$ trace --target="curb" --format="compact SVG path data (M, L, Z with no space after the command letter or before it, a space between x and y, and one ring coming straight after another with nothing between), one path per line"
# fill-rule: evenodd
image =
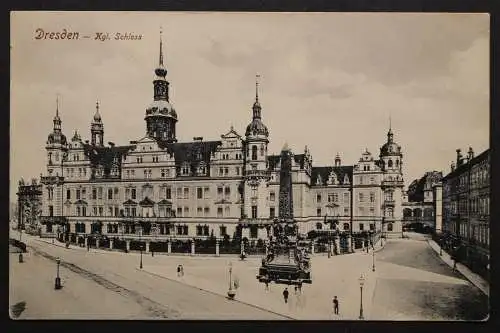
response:
M457 268L456 272L460 273L464 278L477 288L484 294L489 297L489 284L485 281L485 285L486 283L488 285L488 289L485 290L483 286L469 278L469 277L460 271L457 266ZM439 257L439 250L435 249L431 244L430 242L432 241L438 246L440 246L431 239L428 239L427 242L430 248L436 253L443 263L444 263L450 267L452 267L452 265L451 265L444 260L440 255ZM445 251L442 251L448 255L450 254ZM471 273L476 274L472 272L471 270ZM459 264L461 263L456 263Z
M140 271L148 274L154 276L181 284L187 286L201 290L220 297L227 298L225 295L221 295L220 293L194 286L190 284L183 282L167 277L141 269L136 268L137 271ZM297 319L281 313L261 307L257 305L242 301L237 299L233 299L232 302L238 302L258 309L267 312L283 317L290 320L297 320Z

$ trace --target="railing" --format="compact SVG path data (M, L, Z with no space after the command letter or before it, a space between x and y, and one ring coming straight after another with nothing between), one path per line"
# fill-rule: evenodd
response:
M68 221L66 217L64 216L40 216L40 222L43 224L49 223L58 224L62 224L67 222Z
M42 176L40 182L44 184L46 184L59 183L64 181L64 177L58 176Z
M381 184L383 186L403 186L404 184L405 183L401 180L383 180Z
M271 177L271 172L268 170L247 170L245 175L249 177Z

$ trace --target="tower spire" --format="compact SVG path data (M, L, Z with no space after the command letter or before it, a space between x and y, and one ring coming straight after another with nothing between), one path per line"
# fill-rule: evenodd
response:
M160 46L159 61L159 65L162 66L163 66L163 59L162 42L162 27L160 27Z
M57 94L56 97L56 117L59 117L59 112L58 108L59 104L59 94Z
M260 75L258 74L256 74L256 102L258 102L258 93L259 81Z

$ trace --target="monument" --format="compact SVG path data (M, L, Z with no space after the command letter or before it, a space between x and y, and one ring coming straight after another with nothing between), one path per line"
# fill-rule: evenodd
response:
M279 215L273 222L272 230L267 255L262 259L262 263L257 278L260 282L267 283L272 282L291 285L302 285L302 283L311 283L310 260L305 249L298 248L298 227L293 215L293 200L291 167L293 155L286 144L281 153L280 185L279 192Z

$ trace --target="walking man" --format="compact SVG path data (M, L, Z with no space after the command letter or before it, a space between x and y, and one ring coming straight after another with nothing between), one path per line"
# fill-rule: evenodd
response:
M179 264L177 267L177 276L179 277L181 273L181 267Z
M338 296L334 296L333 300L334 314L337 315L339 314L339 303L337 297Z
M285 288L284 292L283 290L283 295L285 303L287 303L288 299L289 293L287 288Z
M265 290L268 291L269 291L269 281L266 281L265 284Z

